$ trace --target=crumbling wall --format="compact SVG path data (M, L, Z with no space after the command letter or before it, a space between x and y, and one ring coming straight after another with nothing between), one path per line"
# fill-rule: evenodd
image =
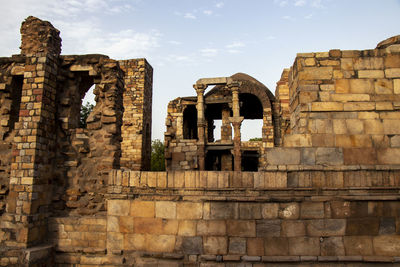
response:
M64 82L60 84L59 93L57 98L59 127L58 132L58 147L57 151L58 165L56 169L57 180L53 195L54 211L75 214L90 214L105 210L104 203L104 195L106 191L106 178L110 169L119 168L120 164L119 160L121 153L121 130L123 109L122 104L123 80L123 74L119 67L117 62L100 55L88 55L84 56L63 56L62 69L64 73ZM79 123L81 105L85 94L92 85L96 85L94 91L96 103L86 122L87 128L80 128Z

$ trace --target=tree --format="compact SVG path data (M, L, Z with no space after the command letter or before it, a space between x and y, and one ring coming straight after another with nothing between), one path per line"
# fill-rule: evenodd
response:
M87 101L85 105L82 105L80 112L80 116L79 127L82 128L86 128L87 124L86 121L89 115L93 109L94 107L94 105L88 102Z
M250 141L262 141L262 138L252 138L250 139L248 140Z
M165 165L164 148L164 144L158 139L154 139L156 140L152 140L151 159L151 171L165 171Z

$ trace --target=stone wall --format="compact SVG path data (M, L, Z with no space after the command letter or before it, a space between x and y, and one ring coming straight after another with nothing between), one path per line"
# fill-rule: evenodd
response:
M400 96L399 80L400 76L400 53L399 44L394 43L384 49L378 46L375 50L347 51L333 50L321 53L308 53L298 54L289 74L291 126L291 134L304 134L310 137L311 144L301 144L300 146L360 148L393 148L398 146L397 141L400 130L399 124L400 113L398 103ZM292 146L288 142L287 146Z
M147 266L159 264L163 266L235 266L242 264L249 266L269 266L273 264L325 264L347 266L366 264L377 266L398 262L398 251L400 247L399 228L400 208L397 194L400 184L398 171L365 170L361 171L281 171L253 173L223 172L146 172L114 170L110 176L110 190L107 196L107 216L62 217L51 219L51 234L56 253L55 260L58 264L121 265ZM244 184L229 184L236 174ZM264 187L260 185L260 176L269 181L270 185ZM227 178L225 186L219 184L221 174ZM206 179L215 185L196 183ZM271 176L282 183L272 185Z

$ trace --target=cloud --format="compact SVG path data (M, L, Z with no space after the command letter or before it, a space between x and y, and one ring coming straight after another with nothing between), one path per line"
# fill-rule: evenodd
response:
M274 3L279 5L280 7L284 7L288 5L288 0L274 0Z
M182 43L182 42L174 40L172 40L168 41L169 44L176 45L181 45Z
M284 16L283 15L282 19L293 21L294 19L294 18L288 15Z
M204 48L206 49L201 49L200 52L201 56L206 57L213 57L217 55L218 54L218 50L214 48Z
M204 14L209 16L213 14L213 11L211 10L204 10L203 12Z
M307 15L303 18L307 19L311 19L313 16L313 14L308 14L310 15Z
M222 8L224 5L224 3L222 2L218 2L215 6L218 8Z
M239 41L236 41L228 45L226 45L226 48L232 49L230 48L236 48L245 47L245 44L244 43Z
M299 6L300 7L305 5L306 3L306 1L304 0L296 0L294 4L295 6Z
M311 2L311 6L315 8L324 8L325 6L323 5L322 0L314 0Z
M277 38L276 37L271 35L267 36L268 41L269 40L273 40Z
M76 22L72 22L58 21L59 28L61 31L63 42L63 54L79 54L96 53L105 54L115 59L143 57L151 54L149 53L159 46L161 35L158 31L154 30L147 32L138 32L132 29L125 29L114 32L106 32L99 28L97 21L88 19L87 20ZM85 39L81 37L85 35Z
M196 19L196 16L194 14L190 13L185 13L183 17L187 19Z

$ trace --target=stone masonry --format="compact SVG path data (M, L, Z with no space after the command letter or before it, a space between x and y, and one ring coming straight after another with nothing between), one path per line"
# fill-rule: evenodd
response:
M145 59L115 60L103 55L61 55L61 39L58 32L51 24L29 16L21 26L22 41L21 54L0 60L0 266L250 266L400 266L400 41L398 35L379 43L375 49L359 51L331 50L327 52L298 54L292 67L283 71L274 96L263 84L241 72L228 77L199 79L194 85L196 96L176 98L169 103L166 121L165 152L167 172L149 172L151 133L152 68ZM261 140L247 141L241 138L241 122L251 119L262 119ZM79 126L79 115L83 97L93 85L96 104L87 121L86 129ZM221 140L215 138L215 130L221 131ZM215 120L221 120L220 130L215 127Z

